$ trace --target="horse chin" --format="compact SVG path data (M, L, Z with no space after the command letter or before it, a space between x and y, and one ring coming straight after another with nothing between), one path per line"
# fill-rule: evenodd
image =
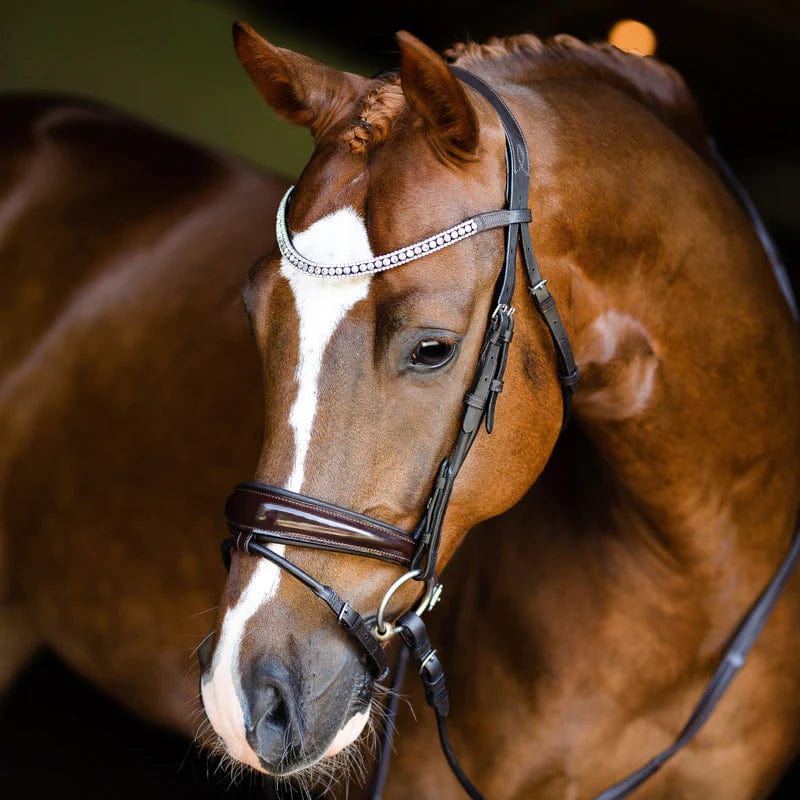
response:
M280 770L268 769L261 765L258 770L279 779L313 777L317 767L321 767L326 761L334 764L338 761L342 769L346 771L348 760L346 750L356 744L368 723L371 711L371 703L365 707L353 713L335 735L322 754L315 757L302 759L300 762Z
M294 778L306 783L314 783L317 776L328 777L332 772L347 780L353 768L360 772L359 765L363 763L362 750L358 744L368 725L373 708L373 694L375 687L372 677L367 671L360 670L337 730L329 726L327 736L320 732L308 739L316 739L316 745L305 752L296 752L296 758L285 762L278 769L259 758L259 771L267 773L280 780Z
M356 741L363 731L369 718L370 712L370 705L365 710L355 713L338 732L322 756L323 759L333 757L350 745Z

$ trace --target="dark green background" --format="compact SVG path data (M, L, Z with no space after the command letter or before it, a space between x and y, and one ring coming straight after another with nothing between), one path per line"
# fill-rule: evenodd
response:
M266 109L237 60L232 45L231 24L238 17L257 20L260 32L281 46L302 51L341 68L373 74L375 65L282 24L265 22L265 15L233 2L219 0L78 0L69 3L50 0L0 0L0 90L38 90L76 93L108 102L210 146L235 152L287 177L298 173L311 153L311 135L282 121Z

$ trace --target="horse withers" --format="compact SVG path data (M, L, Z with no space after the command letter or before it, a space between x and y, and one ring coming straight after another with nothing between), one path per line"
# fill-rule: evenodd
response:
M574 347L583 382L575 397L573 428L555 450L564 412L552 340L523 287L522 261L514 299L516 328L491 436L480 433L452 489L436 565L449 587L429 626L450 671L453 742L474 782L491 798L591 797L669 744L686 719L742 617L790 547L800 496L797 405L800 361L798 328L752 225L720 179L698 111L679 76L660 63L561 36L545 43L529 35L453 47L447 62L409 34L400 34L401 69L367 81L271 45L246 25L236 26L236 51L262 96L277 113L312 130L316 148L290 199L286 248L257 262L244 285L245 303L265 376L265 436L255 478L291 498L309 497L410 533L417 527L440 465L455 440L490 316L504 251L504 234L491 229L381 272L375 261L505 203L505 137L494 108L450 71L454 64L491 83L522 126L531 151L532 241ZM368 619L403 568L345 553L274 543L269 559L235 551L213 635L201 649L202 696L216 736L233 758L262 772L313 782L355 768L382 690L363 652L303 583L280 571L288 563L337 593ZM791 582L742 674L698 739L646 785L642 797L764 797L798 749L797 582ZM385 797L458 797L460 790L436 747L431 723L415 723L402 708ZM393 596L387 612L392 619L414 603L421 588L408 581ZM343 275L336 269L355 263L370 267Z

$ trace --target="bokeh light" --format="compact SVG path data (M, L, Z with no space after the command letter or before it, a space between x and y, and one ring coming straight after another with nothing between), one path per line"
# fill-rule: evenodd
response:
M614 24L609 32L608 39L611 44L624 51L644 56L655 54L657 41L653 30L643 23L632 19L624 19Z

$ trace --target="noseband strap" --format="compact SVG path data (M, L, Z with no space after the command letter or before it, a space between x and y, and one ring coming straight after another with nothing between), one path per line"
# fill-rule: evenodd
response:
M326 604L336 616L339 623L344 629L364 651L370 661L376 680L382 680L388 675L389 669L387 660L381 644L372 634L369 627L360 614L331 587L321 583L265 544L265 540L256 533L241 533L236 536L224 540L221 547L223 560L229 567L230 563L230 550L235 549L241 552L266 558L301 582Z
M402 566L407 566L415 549L415 542L411 535L400 529L372 518L326 502L273 486L252 482L246 482L238 485L226 502L225 513L229 528L233 534L255 534L260 542L288 544L373 558Z

